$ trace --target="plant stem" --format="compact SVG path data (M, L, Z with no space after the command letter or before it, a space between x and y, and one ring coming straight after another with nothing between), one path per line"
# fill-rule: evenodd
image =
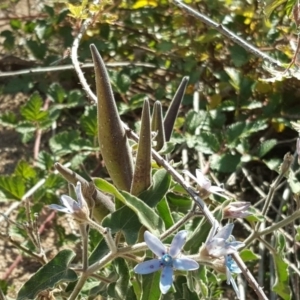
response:
M173 0L173 3L180 8L181 8L189 14L193 16L201 21L210 27L212 27L223 35L230 39L230 40L244 48L247 51L261 58L262 60L283 68L282 64L268 55L260 51L259 49L252 45L242 38L238 36L234 33L222 25L214 21L208 17L196 11L187 5L178 0Z

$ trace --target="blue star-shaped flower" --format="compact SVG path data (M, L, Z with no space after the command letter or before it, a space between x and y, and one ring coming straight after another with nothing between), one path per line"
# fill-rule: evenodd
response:
M162 269L160 281L160 290L165 295L172 285L173 279L173 269L184 270L195 270L199 268L198 263L194 260L183 256L179 254L186 240L187 235L187 231L183 230L178 232L173 239L170 247L169 252L163 243L155 236L146 230L144 234L144 239L146 243L149 248L158 258L143 262L137 265L134 269L135 272L139 274L149 274Z
M237 252L239 248L243 247L245 244L241 242L233 240L234 241L230 241L230 236L234 226L233 222L223 227L217 234L210 238L208 240L206 243L206 247L207 251L211 256L216 257L227 256L225 255L231 254Z
M80 181L79 183L78 181L75 190L78 202L71 198L70 196L66 195L62 195L60 199L60 201L62 205L53 204L49 205L49 208L65 213L72 214L75 218L79 220L83 220L83 221L87 219L89 214L88 206L82 194L81 185Z

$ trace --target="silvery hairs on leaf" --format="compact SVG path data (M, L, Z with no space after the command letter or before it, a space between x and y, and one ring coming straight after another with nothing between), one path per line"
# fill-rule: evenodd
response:
M208 239L206 242L205 246L207 251L210 256L217 257L225 256L237 252L239 248L243 247L245 244L241 242L233 240L231 241L230 242L230 238L234 225L233 223L228 223L230 224L225 225L218 233L213 236L212 237L210 233ZM214 228L211 229L214 230Z
M198 263L192 259L191 259L180 254L180 252L186 240L187 235L187 231L183 230L177 233L174 237L171 244L169 252L163 243L155 236L148 231L145 231L144 236L145 241L150 250L159 258L149 260L141 263L137 265L134 269L135 273L142 274L147 274L152 273L161 269L162 271L160 279L160 289L163 294L166 294L172 285L173 281L173 271L174 269L187 271L199 269Z
M62 205L53 204L49 205L49 208L61 212L69 214L72 214L75 219L79 221L84 222L88 220L89 216L89 211L88 206L82 194L81 185L82 184L78 181L76 185L75 189L77 200L78 201L76 201L69 196L67 195L63 195L60 197L60 201Z
M195 181L200 188L205 190L210 193L218 195L224 198L228 199L228 198L225 194L224 196L225 191L224 189L218 186L213 186L208 178L204 176L200 169L196 169L196 177L186 170L185 170L181 172L185 174L188 176L194 181Z

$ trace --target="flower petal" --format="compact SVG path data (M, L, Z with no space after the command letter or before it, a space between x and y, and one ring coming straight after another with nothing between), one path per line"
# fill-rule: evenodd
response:
M68 209L68 208L55 204L50 204L52 205L47 206L51 209L65 213L71 213L73 212Z
M67 195L62 195L60 199L61 203L72 212L79 210L80 208L77 202Z
M160 281L160 289L162 293L162 294L166 294L172 285L173 281L173 271L172 267L164 267L161 274Z
M240 293L235 281L233 277L231 277L230 280L231 283L233 288L235 291L238 299L240 299Z
M185 230L181 230L183 231L179 231L174 237L171 244L170 248L169 253L172 257L176 257L179 253L185 243L187 235L187 231Z
M148 231L145 231L144 235L144 239L146 243L150 250L160 258L161 257L165 254L167 253L166 247L164 245L159 239Z
M226 225L213 237L213 239L217 238L221 238L227 240L230 236L232 232L234 225L233 223L230 223Z
M201 187L209 191L209 190L211 187L211 181L205 177L203 173L202 173L200 169L196 169L196 173L197 181L196 181L200 186Z
M222 188L218 186L211 186L208 190L209 192L224 198L227 199L229 199L229 197L224 194L225 190Z
M76 194L79 207L82 208L83 206L83 204L85 200L83 198L81 187L81 183L78 181L76 185L75 190Z
M159 260L157 259L153 259L141 263L135 266L134 271L135 273L142 274L149 274L154 272L160 269L161 268L161 264Z
M243 247L245 244L241 242L235 241L231 242L227 242L222 239L218 239L214 238L206 245L208 251L211 256L218 257L227 255L232 254L237 252L239 248Z
M173 259L173 266L175 269L182 270L187 270L185 271L191 270L195 270L199 268L199 264L194 260L186 257L180 257L182 258Z

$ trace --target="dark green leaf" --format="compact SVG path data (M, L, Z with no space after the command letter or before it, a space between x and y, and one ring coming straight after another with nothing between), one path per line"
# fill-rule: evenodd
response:
M233 63L236 67L240 67L244 65L244 64L248 62L249 58L248 52L245 49L238 45L234 45L230 47L229 48L229 49Z
M142 225L141 224L137 216L131 209L126 206L123 206L123 207L117 210L103 219L102 225L111 229L112 233L116 233L117 232L122 231L128 244L131 245L135 244L137 240L139 231Z
M174 221L168 203L164 197L157 205L157 208L159 216L161 217L164 222L166 229L170 228L174 223Z
M0 116L0 124L5 125L3 126L15 127L17 125L17 121L16 114L10 111L8 111L1 115Z
M258 157L262 158L265 155L274 148L277 144L278 143L277 140L273 139L269 140L267 140L263 142L262 141L262 145L261 143L258 150Z
M96 106L87 106L84 113L81 117L80 119L80 123L84 130L86 134L93 137L97 137L97 132L98 134L97 127L97 111Z
M18 294L17 300L34 299L39 292L44 291L51 288L54 288L56 284L61 282L76 281L77 277L76 273L68 267L71 262L75 256L74 252L70 250L62 250L50 261L45 265L40 268L22 287Z
M225 153L227 154L219 155L212 155L211 158L211 168L220 172L229 173L235 172L241 160L241 158L240 154L233 155L229 153Z
M118 191L115 187L104 180L105 179L97 178L93 180L96 186L102 191L107 192L112 194L120 201L131 209L138 217L141 223L146 227L153 233L158 235L163 228L163 222L155 212L147 205L143 201L136 197L124 191Z
M160 298L161 293L159 289L160 276L160 272L155 272L150 274L144 275L142 275L142 295L141 300L159 300Z
M145 203L151 207L156 207L157 203L161 201L167 192L170 186L171 182L171 178L167 171L164 169L160 169L154 173L153 179L153 183L149 189L141 194L140 194L139 198L142 199Z
M46 44L42 43L38 43L37 41L30 39L32 40L27 40L26 45L27 43L27 46L35 57L40 60L43 60L46 54L47 48Z

